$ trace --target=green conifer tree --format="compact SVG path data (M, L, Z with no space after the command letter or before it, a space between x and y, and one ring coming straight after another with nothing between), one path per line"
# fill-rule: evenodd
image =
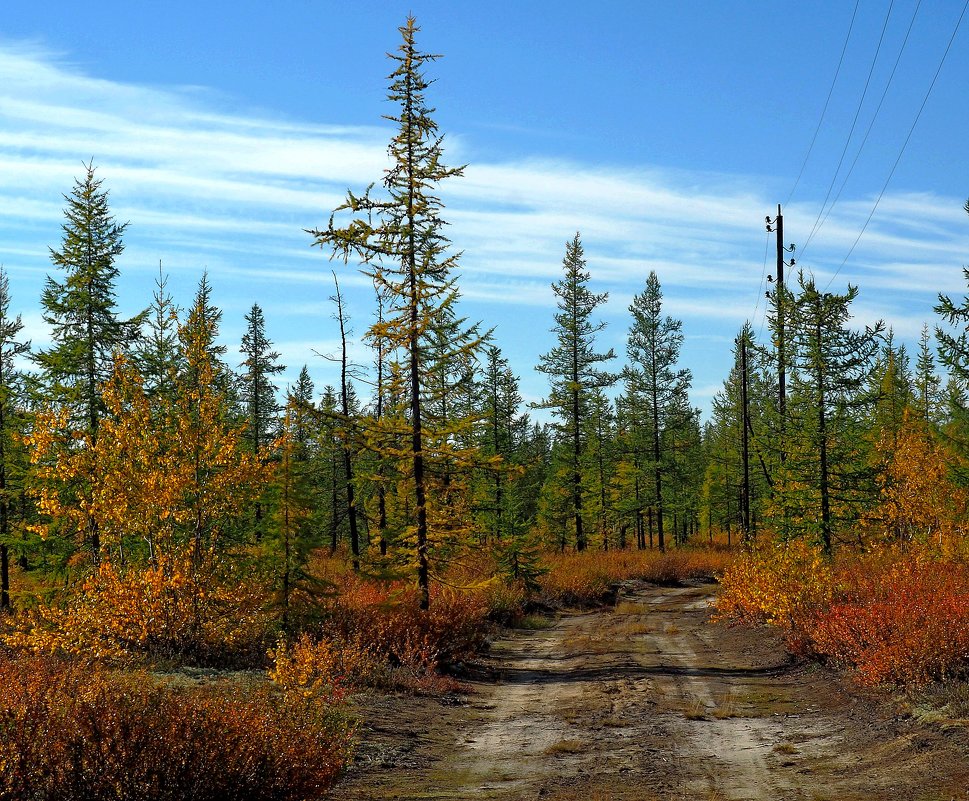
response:
M9 573L10 547L13 543L13 522L15 505L12 501L21 489L27 460L25 456L21 436L24 429L23 396L24 390L22 378L15 364L17 357L30 352L30 342L17 341L23 326L20 315L11 318L10 309L9 281L5 271L0 266L0 611L10 609L10 578Z
M633 319L627 342L627 354L629 362L625 375L635 392L644 396L652 429L651 436L652 451L651 463L658 543L661 552L666 548L664 480L671 470L670 454L664 450L664 432L674 427L682 418L683 409L689 407L686 398L692 377L688 369L676 369L683 338L681 321L662 315L662 291L655 271L651 271L643 291L634 297L630 309Z
M96 442L98 423L105 412L99 389L112 373L114 350L127 350L136 339L143 316L128 320L119 319L116 308L115 283L119 274L115 261L123 251L123 234L127 225L117 223L109 211L108 192L102 189L102 180L96 179L93 164L87 164L83 178L77 179L70 194L64 196L66 204L61 249L50 248L51 261L65 274L62 282L48 276L41 298L44 320L51 328L53 347L37 352L34 358L41 369L48 399L70 407L72 420Z
M37 352L33 358L40 368L45 401L67 411L70 427L92 448L97 442L99 422L106 413L100 390L112 373L115 350L127 351L136 340L144 314L129 320L118 319L114 285L120 272L114 261L123 251L123 234L127 224L118 224L110 213L107 190L103 190L92 163L85 166L84 178L76 179L71 194L63 196L66 202L61 249L50 248L51 261L65 274L62 282L48 275L41 297L43 319L50 326L53 342L52 347ZM100 538L97 523L93 520L82 538L95 561L99 560Z
M146 393L150 396L162 395L169 399L173 396L177 375L183 367L178 341L179 310L167 290L168 275L162 274L160 265L152 304L149 308L142 337L135 347L135 362L143 378Z
M942 394L942 382L937 372L935 356L930 345L930 339L928 326L924 324L920 336L914 381L915 402L916 409L921 418L928 423L936 425L940 424L940 409Z
M264 315L259 305L255 302L244 318L247 325L241 341L240 352L246 357L239 366L243 369L239 378L240 398L246 408L247 428L247 438L253 452L257 453L275 437L279 423L279 406L276 394L278 389L272 382L273 377L284 370L285 366L278 363L279 353L272 350L272 343L266 335Z
M556 425L557 438L568 447L567 486L571 506L570 515L573 522L576 548L579 552L587 546L587 538L583 516L583 491L582 458L586 437L585 423L592 392L615 384L617 376L600 368L601 364L616 358L613 349L601 353L595 350L595 335L605 327L605 323L591 320L594 310L608 299L608 293L594 294L586 287L590 278L579 233L567 244L563 265L564 275L561 281L553 283L552 288L558 299L552 332L556 335L557 345L541 357L537 370L549 376L550 390L548 397L534 407L550 409L558 421Z
M793 373L789 400L790 452L779 471L775 489L775 521L787 534L806 534L814 539L830 554L837 532L854 521L866 506L872 504L877 491L869 454L864 446L863 421L877 399L871 386L883 323L859 331L849 328L850 305L857 296L857 287L849 286L846 295L818 291L813 279L799 274L799 294L791 312L790 363Z

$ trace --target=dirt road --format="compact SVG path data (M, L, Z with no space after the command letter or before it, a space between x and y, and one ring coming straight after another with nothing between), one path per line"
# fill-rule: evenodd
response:
M671 588L629 584L611 609L561 615L547 630L513 632L495 643L467 697L437 700L385 696L362 699L360 712L365 720L358 760L334 795L338 799L490 799L662 800L835 801L894 799L930 801L969 800L969 740L964 729L938 730L897 718L890 704L849 691L818 666L794 663L768 631L729 628L709 622L714 586L702 585Z

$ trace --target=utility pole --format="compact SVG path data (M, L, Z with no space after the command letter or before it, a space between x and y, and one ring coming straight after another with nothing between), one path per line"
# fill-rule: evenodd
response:
M776 219L772 222L770 218L766 217L767 231L776 231L776 268L777 272L775 301L777 320L778 388L780 462L784 462L786 458L785 448L786 442L786 384L785 301L784 256L785 252L794 252L795 248L793 244L785 249L783 234L783 218L781 205L778 203ZM790 266L794 267L795 261L792 257Z
M784 265L783 217L780 203L778 209L775 228L776 232L776 251L777 291L776 300L778 320L778 357L779 379L779 405L781 436L781 461L786 457L784 452L786 419L786 380L784 294Z

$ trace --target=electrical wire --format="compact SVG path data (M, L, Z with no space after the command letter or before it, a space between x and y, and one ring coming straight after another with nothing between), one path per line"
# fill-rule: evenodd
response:
M969 0L967 0L955 25L939 64L907 135L888 175L865 222L844 259L832 276L825 287L826 291L845 265L865 232L900 162L940 74L949 52L958 32L969 5Z
M811 231L801 249L803 255L818 229L820 221L826 207L839 174L865 99L881 48L895 1L891 0L886 15L878 42L859 102L857 107L837 166L818 214Z
M890 88L908 41L922 1L918 0L904 38L885 87L859 147L847 172L832 202L825 213L818 226L819 231L825 223L839 199L850 177L869 138L870 134Z
M788 205L800 181L814 147L840 73L860 2L860 0L856 0L854 8L837 67L816 127L809 146L795 181L786 200L783 205Z
M761 299L764 295L764 289L770 240L770 231L766 232L764 260L763 268L754 311L750 321L755 325ZM766 303L765 305L765 318L766 316Z

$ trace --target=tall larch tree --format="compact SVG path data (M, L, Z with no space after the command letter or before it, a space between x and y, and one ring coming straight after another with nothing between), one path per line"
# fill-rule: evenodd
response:
M518 387L518 380L512 371L508 360L495 345L487 348L487 359L481 380L478 384L482 406L481 414L480 447L484 458L484 476L480 505L486 531L493 543L500 543L513 536L519 523L514 496L514 478L522 460L521 447L528 425L527 418L520 415L521 397Z
M609 490L616 467L616 423L613 405L602 389L598 389L590 395L587 416L584 424L586 429L585 446L583 456L586 498L585 504L594 522L599 545L605 550L609 549L609 532L613 522L612 496Z
M391 165L383 175L383 197L372 196L370 187L360 196L349 192L346 201L334 213L348 212L352 218L345 226L338 226L333 215L327 229L311 231L316 244L346 261L353 257L362 261L364 272L372 278L386 303L378 330L371 329L371 338L381 341L387 353L400 354L401 391L406 394L407 418L403 421L384 418L385 423L406 425L407 441L390 444L407 460L413 503L412 524L408 527L412 536L421 608L429 606L431 528L429 523L428 454L441 454L451 449L449 432L428 419L423 405L428 391L425 355L436 330L442 323L442 311L452 305L458 293L453 273L458 261L457 253L448 253L450 243L444 232L443 205L435 191L444 180L462 175L463 168L446 166L443 160L443 140L424 95L431 83L424 73L425 66L439 57L418 50L416 20L411 16L399 30L403 40L397 52L389 56L395 63L387 98L397 106L396 112L386 117L398 127L388 149ZM478 338L457 338L454 350L444 358L455 359L480 346Z
M337 435L340 440L340 446L347 519L349 530L350 545L354 571L360 568L360 539L354 470L357 416L355 406L355 395L352 382L353 366L350 362L348 349L349 323L336 273L333 273L335 292L331 299L335 306L334 318L338 325L340 336L340 349L339 424L337 428Z
M643 291L635 296L629 308L633 319L627 342L627 353L629 364L626 370L627 381L633 390L645 399L651 428L651 461L658 544L661 551L665 551L664 504L664 479L670 470L670 455L664 451L664 431L680 419L692 377L689 370L676 368L683 339L682 322L662 314L662 293L660 283L655 271L651 271Z
M551 285L558 302L552 330L558 344L541 357L537 370L547 375L551 384L549 396L535 407L550 409L557 420L556 427L557 435L569 447L569 496L577 551L584 550L587 544L583 515L583 491L582 458L586 434L585 423L592 393L616 383L616 375L603 369L601 365L615 358L614 351L596 352L595 337L605 326L605 322L592 320L596 308L606 302L608 293L592 293L587 286L590 278L579 233L567 244L563 265L564 277Z

